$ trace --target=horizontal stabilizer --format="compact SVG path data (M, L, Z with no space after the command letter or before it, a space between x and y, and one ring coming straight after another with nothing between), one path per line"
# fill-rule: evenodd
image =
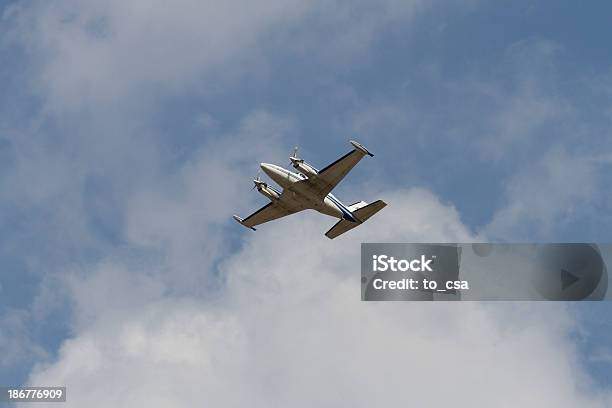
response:
M358 209L359 209L368 205L365 201L359 201L348 206L347 208L353 213Z
M353 211L353 215L361 222L353 222L343 219L338 222L325 234L328 238L332 239L356 227L371 217L387 205L383 200L378 200L370 204L364 206Z

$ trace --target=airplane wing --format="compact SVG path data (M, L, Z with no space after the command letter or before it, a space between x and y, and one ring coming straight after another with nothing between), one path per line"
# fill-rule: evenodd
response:
M243 225L250 228L254 230L257 225L265 223L300 211L299 209L294 210L290 210L279 205L273 202L271 202L266 205L244 219L234 216L235 219Z
M289 215L299 212L306 209L305 204L295 199L295 193L287 190L284 190L280 195L279 199L269 203L244 219L243 219L234 214L234 219L243 225L254 230L255 230L255 226Z
M319 171L315 177L304 180L307 182L314 183L318 188L320 195L324 197L332 191L335 187L350 171L365 155L374 156L365 147L358 143L353 141L350 142L354 147L354 149L337 160Z

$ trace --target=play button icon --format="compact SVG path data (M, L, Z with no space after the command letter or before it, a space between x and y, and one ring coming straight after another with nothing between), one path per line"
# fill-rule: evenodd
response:
M570 286L579 280L579 278L575 276L566 270L561 268L561 272L562 290L566 289Z
M607 271L601 255L594 245L586 244L549 244L543 245L538 256L538 260L533 283L537 290L546 300L583 300L587 298L594 300L600 300L605 294L605 290L594 292L602 282L607 286Z

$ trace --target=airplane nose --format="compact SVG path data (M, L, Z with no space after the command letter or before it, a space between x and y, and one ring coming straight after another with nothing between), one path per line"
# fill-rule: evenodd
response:
M260 167L267 175L270 175L272 171L272 165L267 163L262 163L261 162Z

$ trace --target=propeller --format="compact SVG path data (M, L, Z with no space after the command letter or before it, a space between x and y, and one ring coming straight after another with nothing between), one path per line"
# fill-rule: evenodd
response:
M296 163L301 163L305 160L298 158L297 154L298 150L298 149L297 145L294 149L293 154L290 158L290 165L294 165L294 167Z
M256 178L253 180L254 184L253 188L251 189L253 190L259 186L262 185L266 186L267 184L264 182L260 180L260 178L261 170L258 170Z

